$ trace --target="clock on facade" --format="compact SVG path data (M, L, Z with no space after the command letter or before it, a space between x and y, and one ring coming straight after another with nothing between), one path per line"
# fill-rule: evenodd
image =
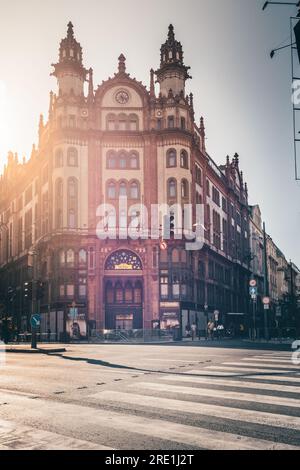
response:
M129 100L129 95L126 91L122 90L117 92L115 97L116 101L120 104L126 104Z

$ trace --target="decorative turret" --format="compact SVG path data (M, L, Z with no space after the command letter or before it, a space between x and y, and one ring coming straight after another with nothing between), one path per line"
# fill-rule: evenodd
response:
M161 56L160 69L156 71L157 80L160 85L160 90L163 96L167 97L170 89L172 89L174 96L178 95L185 90L185 83L187 79L191 78L188 73L190 67L186 67L183 62L183 52L181 43L175 39L174 28L171 24L169 28L167 41L161 46Z
M60 42L59 61L57 64L51 64L55 69L52 75L57 77L60 95L65 95L74 94L80 97L83 93L85 78L86 80L87 70L83 67L82 56L82 49L80 44L74 37L73 25L70 21L68 25L67 37Z

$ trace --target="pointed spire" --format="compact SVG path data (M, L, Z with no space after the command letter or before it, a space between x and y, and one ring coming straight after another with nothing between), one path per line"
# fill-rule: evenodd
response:
M91 102L93 101L94 97L94 93L93 76L93 70L91 67L89 70L89 84L88 97L88 101Z
M227 155L226 160L226 166L229 167L230 165L230 159L229 155Z
M74 38L74 34L73 25L71 21L68 24L68 28L67 37L68 39L72 39Z
M154 71L151 67L150 74L150 95L151 97L155 97L155 90L154 75Z
M121 54L118 59L119 63L118 66L118 70L120 74L125 73L126 73L126 59L124 55L122 54Z
M234 163L237 168L239 167L239 156L236 152L234 156Z
M200 131L205 132L204 118L202 116L200 119Z
M170 23L168 30L168 41L173 42L175 39L174 26L171 24Z

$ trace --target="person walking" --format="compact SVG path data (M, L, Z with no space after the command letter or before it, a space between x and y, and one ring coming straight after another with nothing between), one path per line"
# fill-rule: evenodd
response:
M195 338L197 333L197 326L195 322L194 321L191 327L192 340L193 342Z

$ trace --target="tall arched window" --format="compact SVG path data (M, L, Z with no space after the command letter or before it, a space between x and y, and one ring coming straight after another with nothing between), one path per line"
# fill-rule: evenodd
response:
M87 251L85 249L81 249L79 252L78 256L79 266L82 267L86 266L87 264Z
M181 181L181 197L186 199L187 198L189 197L188 182L188 181L184 179L184 180Z
M75 254L73 249L68 249L66 253L66 262L68 267L74 267L75 265Z
M137 182L132 182L130 185L130 198L133 199L138 199L139 197L139 187Z
M60 149L58 149L55 154L55 168L59 168L63 167L63 151Z
M177 166L177 153L175 149L169 149L167 152L167 167L172 168Z
M72 228L72 229L76 228L77 224L78 210L78 183L76 179L71 177L68 181L68 228Z
M184 150L182 150L180 156L180 164L181 168L187 169L189 168L188 159L188 153Z
M168 197L174 199L177 197L177 183L175 179L170 179L168 182Z
M110 169L115 169L116 167L116 156L115 152L112 151L108 153L107 158L107 168Z
M66 261L65 252L66 251L62 250L59 253L59 262L60 266L64 266Z
M177 249L173 249L172 254L172 263L179 263L180 261L180 257L179 250Z
M114 114L110 114L107 116L106 123L106 129L109 130L116 130L117 126L117 122L116 115Z
M133 301L133 287L131 282L129 281L127 281L125 285L125 302L128 303L132 303Z
M119 165L120 169L126 169L127 165L127 156L123 151L119 156Z
M131 114L129 117L129 127L130 131L137 131L139 129L139 125L138 116L134 114Z
M114 182L109 182L107 188L107 195L108 199L116 199L117 194L116 193L116 183Z
M68 150L67 157L67 163L69 167L77 167L78 165L78 152L76 148L72 147L71 146Z
M133 153L131 153L129 159L130 157L130 168L133 169L137 169L139 166L139 159L137 154Z
M124 114L120 114L118 117L118 129L121 131L125 131L127 128L127 116Z
M60 230L63 226L63 183L62 179L57 179L55 185L55 227Z
M119 196L127 196L127 186L126 182L121 182L119 186Z

